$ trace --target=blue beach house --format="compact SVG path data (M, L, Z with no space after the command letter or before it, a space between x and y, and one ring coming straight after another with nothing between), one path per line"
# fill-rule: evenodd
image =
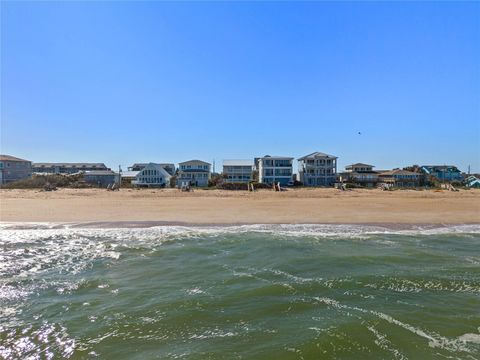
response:
M463 176L460 171L456 166L450 165L422 165L421 170L424 174L436 177L440 181L447 181L449 182L454 181L463 181Z

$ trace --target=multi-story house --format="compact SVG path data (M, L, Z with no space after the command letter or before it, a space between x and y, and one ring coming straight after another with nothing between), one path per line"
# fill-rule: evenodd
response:
M207 187L209 180L211 177L211 164L200 160L191 160L185 162L179 163L178 173L177 180L177 186L185 186L185 185L201 187Z
M258 171L259 181L261 183L269 184L280 183L280 185L285 186L292 182L293 172L292 164L293 158L291 157L271 156L267 155L260 158L255 158L255 162L256 170Z
M38 173L68 174L71 174L80 172L100 170L110 170L102 163L32 163L33 172Z
M405 170L395 169L394 170L381 172L378 176L379 178L379 182L396 187L418 187L423 185L424 181L424 175L420 173Z
M8 155L0 155L0 185L6 183L15 181L30 177L32 173L32 166L30 161L22 159Z
M160 163L158 165L162 166L172 177L175 173L175 165L172 163ZM136 163L129 167L128 166L128 171L140 171L144 169L150 163Z
M337 161L338 157L320 152L314 152L314 153L304 156L298 159L298 168L300 180L305 186L330 186L335 183L337 174Z
M376 185L378 181L378 172L373 170L373 165L366 164L360 163L355 163L357 164L352 164L345 167L345 171L339 174L339 178L340 182L354 183L361 186L372 187Z
M238 183L247 183L252 180L253 164L251 160L223 160L223 176L225 182Z
M463 181L463 176L460 171L456 166L450 165L421 165L421 170L424 174L436 177L440 181L449 181L447 182L456 181Z
M170 184L171 175L159 164L149 163L141 170L136 173L134 180L131 181L132 185L139 187L162 187L169 186Z

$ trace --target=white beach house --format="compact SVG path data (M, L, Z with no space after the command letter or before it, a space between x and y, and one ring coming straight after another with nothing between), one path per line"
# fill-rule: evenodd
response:
M185 162L179 163L177 182L177 186L185 186L187 185L201 187L208 187L208 182L211 177L211 164L200 160L191 160Z
M290 157L274 156L267 155L260 158L255 158L255 165L258 172L259 182L267 184L279 183L283 186L288 185L292 180L293 173L292 162L294 158Z
M334 184L336 180L337 168L337 161L338 157L320 152L315 152L298 159L298 168L300 181L306 186L330 186Z
M133 181L132 179L132 185L140 187L162 187L169 186L170 184L171 175L159 164L149 163L141 170L136 173Z
M236 183L247 183L252 180L253 163L252 160L223 160L223 176L225 182Z

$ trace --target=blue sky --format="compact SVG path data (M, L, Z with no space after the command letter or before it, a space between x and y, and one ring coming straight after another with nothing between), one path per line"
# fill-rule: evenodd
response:
M103 162L112 167L126 166L134 162L177 162L196 158L220 164L222 159L247 158L266 154L300 156L316 151L338 155L340 168L351 162L369 162L380 169L427 163L456 164L463 170L480 171L480 2L378 3L207 2L1 2L1 152L35 161L80 161Z

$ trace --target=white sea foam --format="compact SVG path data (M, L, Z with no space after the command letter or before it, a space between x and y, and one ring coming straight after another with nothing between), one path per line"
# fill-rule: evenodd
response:
M375 344L384 350L385 350L391 353L395 359L405 360L409 359L397 349L394 347L392 343L388 339L386 335L381 333L373 326L367 326L367 329L373 333L375 337Z
M471 353L472 351L466 344L467 341L476 342L477 339L476 334L465 334L463 338L451 339L440 335L434 332L424 330L407 323L401 321L387 314L377 311L370 310L354 306L350 306L342 304L337 300L326 297L314 297L313 299L321 303L323 303L334 308L346 311L356 311L365 314L373 315L389 323L400 327L410 332L427 340L430 347L435 348L439 348L450 351Z
M255 233L265 233L274 235L300 237L306 236L325 237L359 238L370 235L385 234L413 236L418 235L465 234L480 234L480 224L437 226L413 226L402 229L397 229L384 226L340 224L266 224L223 226L176 226L172 225L138 228L118 227L111 227L101 228L89 227L86 223L84 229L79 223L74 226L70 223L12 223L0 222L0 243L6 241L31 241L47 237L51 238L60 237L74 238L78 236L97 237L105 237L117 240L135 239L148 241L154 239L174 237L179 235L189 237L203 235L217 236L224 234ZM391 244L389 240L384 240Z

